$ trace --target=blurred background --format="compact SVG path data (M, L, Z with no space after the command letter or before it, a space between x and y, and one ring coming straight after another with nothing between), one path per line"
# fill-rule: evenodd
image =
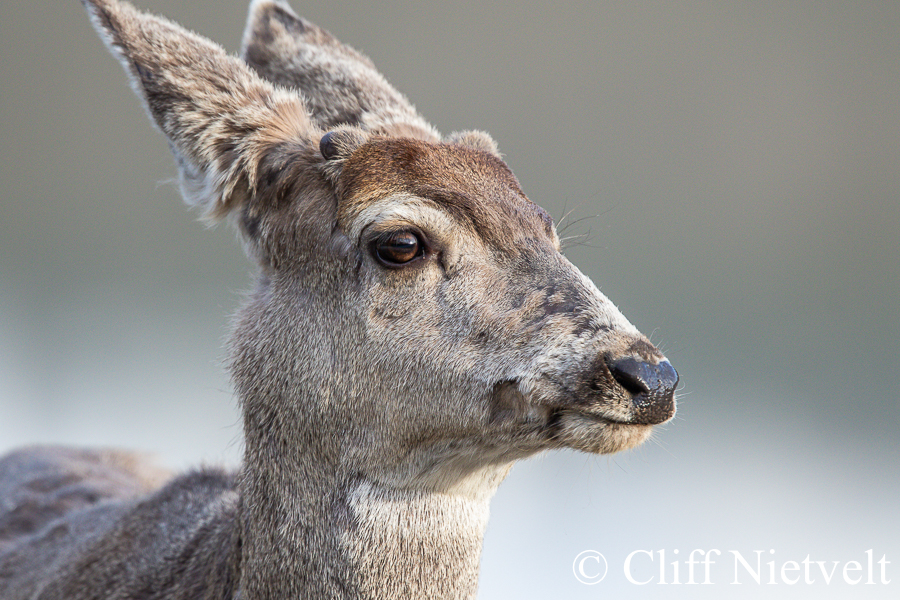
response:
M565 235L586 235L566 253L670 358L683 379L678 416L641 449L610 457L555 452L518 464L495 498L483 556L480 598L896 598L900 579L900 445L898 407L900 313L900 2L884 1L543 3L311 3L293 8L367 54L442 132L477 127L491 132L529 196L566 224ZM177 469L201 462L238 464L241 448L239 417L221 361L228 323L250 281L250 266L229 228L206 229L187 211L171 181L176 172L163 136L152 128L119 67L93 32L79 2L36 0L0 5L0 105L2 208L0 223L0 451L33 442L126 446L149 450ZM139 0L139 6L168 16L238 52L247 7L244 1ZM692 549L719 550L709 585L672 585L672 565L659 586L660 549L687 581L685 559ZM601 552L610 566L606 579L591 587L576 581L572 561L585 549ZM814 583L785 584L780 566L807 558L839 569L829 585L812 565ZM736 586L733 550L754 563L761 550L764 573L759 586L740 567ZM887 586L874 564L874 583L867 586L867 549L876 561L886 556ZM636 586L624 577L624 559L635 550L651 551L634 559L632 576L652 583ZM848 561L861 562L863 581L852 587L841 578ZM769 560L774 561L776 584L767 584Z

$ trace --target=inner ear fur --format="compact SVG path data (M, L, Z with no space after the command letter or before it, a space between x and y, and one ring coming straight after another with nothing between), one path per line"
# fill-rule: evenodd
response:
M289 162L290 151L317 145L320 136L297 93L279 88L264 80L239 59L228 55L220 46L164 18L140 12L130 4L116 0L82 0L98 33L123 66L152 120L167 137L178 164L183 196L188 203L199 208L205 218L217 219L258 198L262 187L270 187L279 165Z

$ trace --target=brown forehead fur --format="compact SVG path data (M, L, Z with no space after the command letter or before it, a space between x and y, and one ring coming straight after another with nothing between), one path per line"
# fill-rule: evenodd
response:
M516 178L504 162L488 152L455 144L433 143L407 138L374 138L357 148L345 162L338 184L339 203L338 222L343 224L354 218L371 203L391 195L406 193L430 200L449 212L458 222L469 227L490 244L499 249L514 247L528 239L552 240L552 219L543 209L529 200L522 191Z

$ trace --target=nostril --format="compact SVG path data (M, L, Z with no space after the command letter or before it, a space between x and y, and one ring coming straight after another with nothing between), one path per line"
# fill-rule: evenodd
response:
M651 390L650 381L651 380L648 363L630 357L617 360L610 364L610 371L617 382L627 391L636 396L640 394L649 392Z
M667 395L673 392L678 382L678 374L668 361L663 361L657 364L653 364L630 357L613 361L610 366L610 370L615 380L626 390L634 395L652 393L656 395Z

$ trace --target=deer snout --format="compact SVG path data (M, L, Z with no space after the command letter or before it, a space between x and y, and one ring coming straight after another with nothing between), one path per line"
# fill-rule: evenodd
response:
M674 394L679 378L678 373L666 359L654 364L636 357L626 357L615 360L608 365L610 372L617 383L630 394L634 412L632 422L651 425L661 423L672 417L675 412L675 401Z

